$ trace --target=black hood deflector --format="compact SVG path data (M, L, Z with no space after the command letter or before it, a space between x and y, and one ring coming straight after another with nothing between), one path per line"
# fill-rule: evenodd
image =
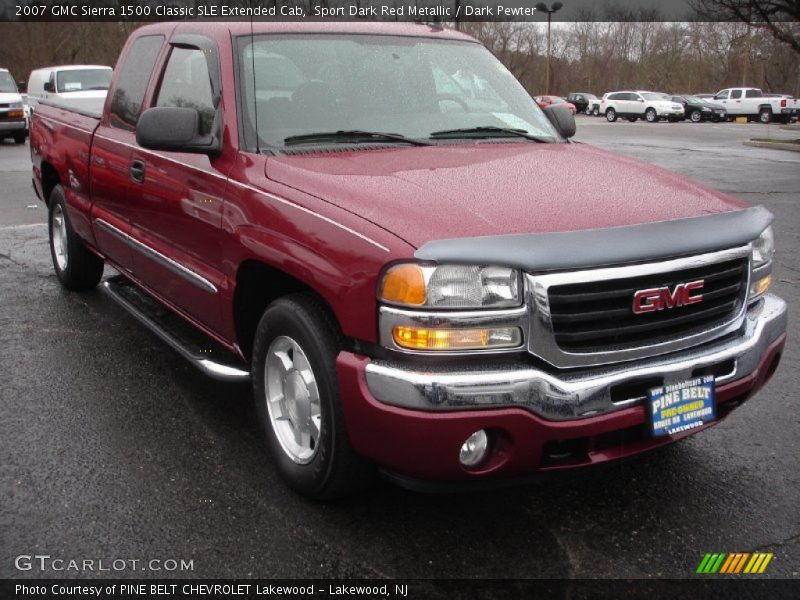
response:
M508 266L531 272L570 270L643 262L709 252L745 245L756 239L773 220L773 214L761 205L746 209L689 218L619 227L563 232L506 235L437 240L426 243L415 252L415 257L420 260L442 263Z

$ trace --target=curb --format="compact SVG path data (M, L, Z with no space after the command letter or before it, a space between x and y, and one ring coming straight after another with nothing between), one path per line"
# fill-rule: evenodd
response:
M800 152L800 144L790 142L774 141L767 141L747 140L743 142L744 145L754 147L775 149L796 152Z

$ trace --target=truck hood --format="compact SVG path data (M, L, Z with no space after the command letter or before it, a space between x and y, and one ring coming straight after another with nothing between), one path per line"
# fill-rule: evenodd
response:
M417 248L431 240L519 233L538 233L606 228L691 217L735 210L745 205L671 172L583 144L471 143L424 147L397 147L388 149L320 152L268 157L265 168L267 177L344 209L390 231Z
M20 94L16 93L0 93L0 104L9 104L22 102L22 98Z

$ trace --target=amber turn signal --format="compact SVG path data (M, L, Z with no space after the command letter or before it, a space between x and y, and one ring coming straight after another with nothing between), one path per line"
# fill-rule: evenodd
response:
M401 264L390 268L384 275L380 293L382 301L397 304L419 306L425 305L426 295L426 289L424 275L421 267L414 264Z
M457 350L471 350L515 347L521 344L521 330L516 327L511 327L484 329L431 329L399 326L393 328L393 338L396 344L403 348L414 350L436 350L440 351Z
M773 278L769 275L752 283L750 287L750 299L752 300L761 296L766 293L770 286L772 279Z

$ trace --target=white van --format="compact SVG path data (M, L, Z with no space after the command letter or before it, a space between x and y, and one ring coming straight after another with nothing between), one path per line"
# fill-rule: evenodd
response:
M110 83L112 75L112 68L107 66L93 65L73 65L69 66L56 66L43 68L32 71L28 81L27 89L29 106L34 110L39 100L45 99L69 106L75 109L84 109L95 110L103 105Z
M15 81L8 70L0 68L0 141L6 137L13 137L16 144L24 144L28 132L28 122L25 115L23 100L19 92Z

